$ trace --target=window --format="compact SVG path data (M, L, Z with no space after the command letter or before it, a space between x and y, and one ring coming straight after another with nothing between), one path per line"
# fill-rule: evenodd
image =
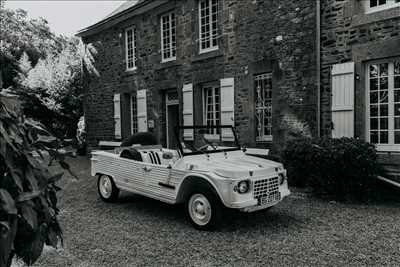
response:
M369 13L386 9L395 7L400 6L400 0L367 0L369 1L364 1L365 5L365 9L367 13Z
M176 58L176 20L175 15L174 13L170 13L161 17L161 46L162 62L166 62L168 61L175 60Z
M132 94L131 97L131 133L134 134L138 132L138 128L137 113L137 99L136 94Z
M125 33L126 37L126 69L128 70L132 70L136 69L136 58L137 60L136 53L136 29L134 28L128 28Z
M256 121L256 130L257 134L256 139L258 141L272 141L272 74L268 73L257 75L254 77L255 97L256 95L255 103L256 115L255 113Z
M367 81L368 95L368 121L367 119L369 141L372 143L377 144L378 149L383 149L398 146L400 147L400 58L399 60L375 64L370 64L368 67L368 77Z
M217 43L218 35L218 0L199 0L199 31L200 53L212 51L218 49L218 41Z
M220 88L218 87L205 87L204 90L204 124L208 126L216 126L220 125ZM210 129L208 133L209 134L219 134L219 129Z

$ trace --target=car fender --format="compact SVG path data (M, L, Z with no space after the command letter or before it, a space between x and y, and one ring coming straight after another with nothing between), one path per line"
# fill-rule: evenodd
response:
M227 206L224 199L221 194L214 182L208 175L197 173L190 173L186 175L185 175L179 185L179 189L177 194L176 203L183 203L191 192L193 190L190 188L194 188L199 185L204 185L210 187L210 188L219 198L224 205Z

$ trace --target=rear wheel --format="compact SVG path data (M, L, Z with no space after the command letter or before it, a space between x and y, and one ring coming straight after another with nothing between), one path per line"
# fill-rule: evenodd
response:
M116 187L114 182L110 176L104 175L100 175L98 179L98 191L99 195L103 201L108 202L115 202L118 198L119 193L119 189Z
M186 204L186 210L190 221L195 228L199 230L212 230L218 228L221 222L222 216L222 205L218 197L213 193L205 191L201 191L199 192L195 192L191 194Z

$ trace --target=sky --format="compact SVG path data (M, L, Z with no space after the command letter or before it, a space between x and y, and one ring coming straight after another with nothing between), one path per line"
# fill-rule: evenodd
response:
M80 30L97 22L104 18L125 1L112 1L78 0L63 1L57 0L38 1L38 0L25 1L19 0L6 0L5 8L16 9L20 8L26 10L31 18L43 17L47 20L52 31L58 34L62 34L70 36L76 33Z

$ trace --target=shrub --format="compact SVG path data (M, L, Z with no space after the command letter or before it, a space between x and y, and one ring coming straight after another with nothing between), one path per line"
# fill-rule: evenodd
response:
M370 197L376 183L375 176L380 173L380 168L377 159L376 149L373 145L354 138L343 138L337 139L326 138L317 140L305 139L299 139L289 142L283 153L283 159L288 170L289 184L300 187L311 186L318 195L330 195L337 199L354 198L364 200Z

